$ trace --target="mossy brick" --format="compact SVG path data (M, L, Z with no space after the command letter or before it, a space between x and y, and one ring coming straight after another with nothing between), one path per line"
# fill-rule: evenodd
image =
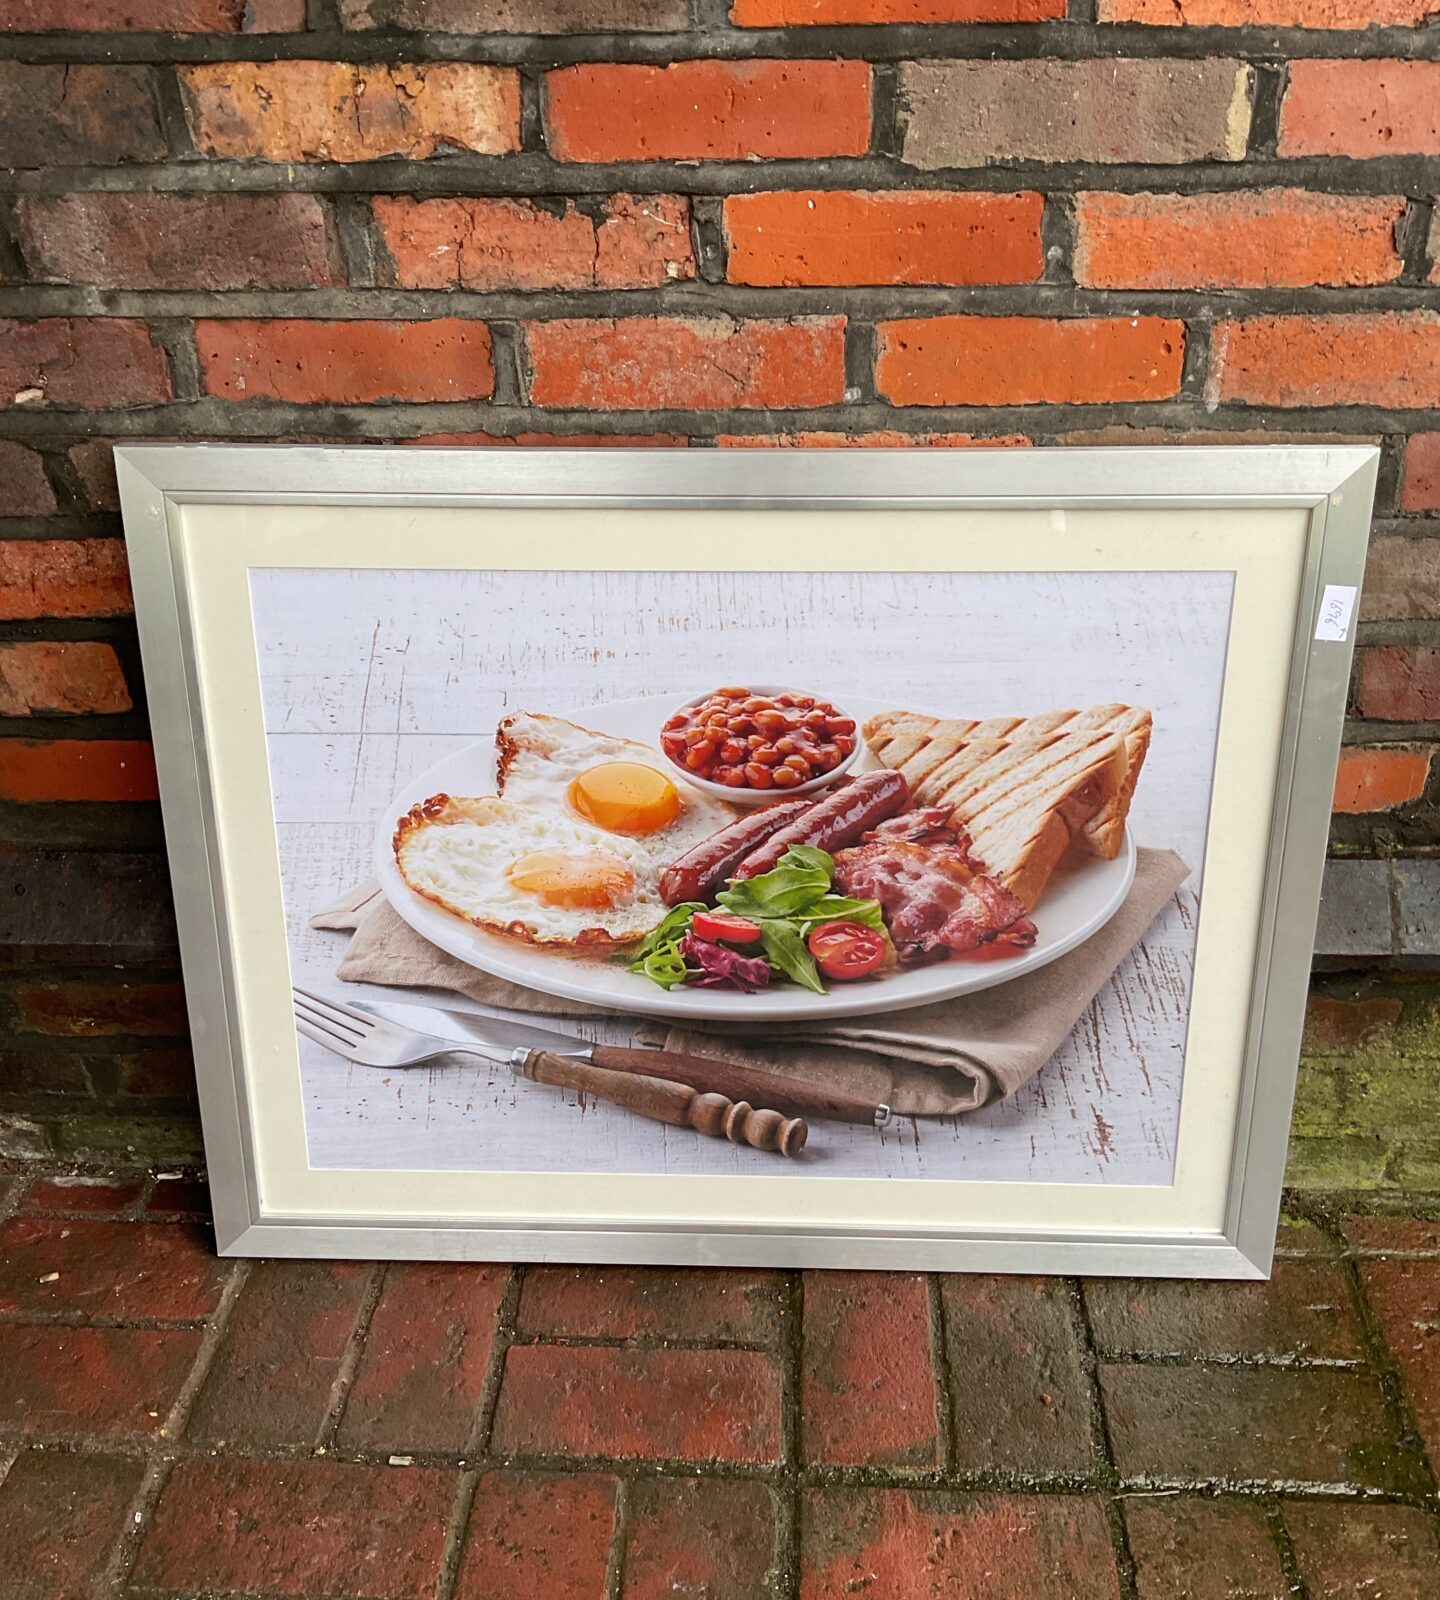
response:
M1440 1575L1440 1536L1434 1515L1413 1507L1394 1505L1364 1505L1286 1502L1282 1516L1293 1547L1296 1568L1312 1600L1433 1600Z
M1186 1496L1166 1496L1157 1498L1127 1497L1123 1503L1129 1546L1135 1565L1136 1592L1139 1600L1259 1600L1292 1600L1292 1593L1262 1506L1247 1502Z
M98 1111L91 1115L65 1117L56 1121L52 1132L57 1153L87 1160L121 1159L138 1162L151 1161L164 1166L197 1164L204 1161L203 1136L198 1118L149 1115L129 1115L111 1111Z
M1400 1372L1432 1468L1440 1468L1440 1260L1376 1259L1360 1263L1361 1282Z
M1440 1256L1440 1221L1386 1216L1349 1215L1342 1220L1342 1229L1347 1242L1356 1255Z

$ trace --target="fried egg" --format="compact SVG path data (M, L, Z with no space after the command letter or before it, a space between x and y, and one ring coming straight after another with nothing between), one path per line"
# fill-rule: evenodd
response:
M479 927L539 945L593 947L634 942L652 930L668 912L659 892L660 877L671 862L733 819L734 811L686 786L659 750L545 715L522 713L506 719L497 730L499 795L484 797L432 796L401 818L393 841L399 870L410 888Z

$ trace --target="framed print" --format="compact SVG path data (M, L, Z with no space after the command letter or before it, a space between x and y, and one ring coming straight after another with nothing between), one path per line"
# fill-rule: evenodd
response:
M229 1254L605 1261L1256 1277L1269 1272L1377 455L1367 448L666 452L131 445L117 454L221 1249Z

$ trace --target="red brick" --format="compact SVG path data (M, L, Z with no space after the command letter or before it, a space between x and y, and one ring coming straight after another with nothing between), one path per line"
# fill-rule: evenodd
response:
M250 320L199 321L195 330L205 392L238 401L266 399L299 403L363 404L386 400L415 401L483 400L493 392L494 376L489 329L482 323L452 317L421 322Z
M775 1560L775 1503L770 1487L752 1480L680 1480L660 1478L642 1480L632 1485L624 1563L624 1600L751 1600L773 1593L769 1580Z
M432 1468L383 1469L318 1461L181 1460L166 1484L131 1577L135 1585L167 1589L254 1592L287 1597L348 1597L362 1584L368 1600L432 1600L441 1564L457 1475Z
M1343 1222L1343 1232L1352 1249L1359 1255L1412 1255L1431 1256L1440 1255L1440 1222L1387 1217L1347 1216Z
M1395 1026L1403 1014L1403 1002L1391 997L1349 1000L1312 993L1308 1001L1302 1050L1305 1055L1351 1055L1376 1047L1388 1049L1393 1047Z
M1311 1600L1433 1600L1436 1575L1440 1570L1440 1541L1432 1518L1422 1511L1406 1506L1287 1502L1284 1506L1284 1520L1295 1549L1296 1564Z
M196 1401L187 1434L202 1443L221 1446L267 1447L313 1444L328 1413L330 1397L369 1279L369 1268L356 1262L257 1262L233 1310L212 1369Z
M1099 19L1103 22L1131 22L1163 26L1266 27L1292 27L1308 29L1362 29L1381 26L1398 27L1417 26L1440 10L1440 0L1099 0Z
M1084 1471L1091 1467L1090 1397L1066 1286L1057 1280L1017 1277L949 1277L943 1280L947 1350L953 1375L954 1461L961 1470Z
M1213 400L1237 400L1251 404L1308 406L1357 405L1410 408L1440 405L1440 315L1427 312L1359 314L1333 317L1275 316L1217 323L1213 337L1208 395Z
M39 455L15 442L4 440L0 442L0 482L4 483L4 495L0 502L0 517L49 516L56 508L56 502Z
M183 986L177 982L162 982L106 984L79 980L28 983L16 996L21 1030L70 1037L125 1034L161 1036L184 1034L188 1027Z
M496 1448L505 1451L653 1459L772 1461L779 1455L779 1372L770 1356L744 1350L618 1349L599 1347L515 1346L508 1353L495 1428Z
M1440 1462L1440 1260L1366 1259L1360 1266L1363 1287L1400 1372L1432 1468Z
M307 60L237 61L178 68L192 134L202 155L243 160L357 162L393 156L424 160L443 147L496 155L519 149L519 92L516 72L497 66L463 63L404 65L355 64Z
M30 1325L0 1322L0 1427L27 1437L85 1436L109 1439L150 1437L158 1433L198 1355L202 1335L198 1330Z
M69 63L43 65L0 61L0 165L24 168L93 164L111 165L164 160L168 146L160 126L154 74L142 66L106 66Z
M682 32L691 24L688 0L503 0L484 9L483 32L531 34ZM413 31L470 34L477 33L476 0L340 0L340 14L347 29L399 28Z
M690 442L686 436L671 434L557 434L523 430L512 435L496 435L481 431L426 435L405 442L413 445L430 446L549 448L685 448Z
M37 1178L27 1190L20 1210L29 1213L48 1211L76 1215L103 1213L113 1214L127 1209L139 1199L145 1185L141 1178L118 1178L78 1175Z
M29 322L0 321L0 409L21 405L97 409L158 404L172 397L165 355L143 322L121 318L52 317ZM21 396L31 391L40 391L33 399L22 401Z
M880 393L899 405L1007 405L1041 403L1097 403L1165 399L1178 393L1185 345L1185 326L1176 320L1157 317L1049 319L1018 316L983 317L959 315L880 323L876 379Z
M1392 60L1308 60L1289 62L1287 86L1281 106L1278 152L1281 157L1316 155L1367 157L1440 154L1440 62Z
M212 1245L200 1229L177 1223L143 1223L81 1218L71 1220L18 1217L0 1225L0 1312L44 1312L113 1318L198 1320L213 1312L230 1268L214 1256Z
M526 1273L518 1314L518 1327L524 1332L560 1337L653 1338L760 1343L777 1338L781 1279L778 1274L757 1270L682 1269L609 1267L532 1267Z
M617 1485L613 1478L596 1475L573 1478L492 1470L480 1477L470 1519L454 1600L490 1600L503 1595L508 1600L603 1600L613 1533Z
M305 19L303 0L223 0L10 0L0 18L0 31L35 32L153 32L171 34L230 34L304 31Z
M732 196L724 201L724 225L728 243L727 275L732 282L762 286L873 284L1012 284L1038 280L1045 264L1039 228L1045 199L1037 193L998 194L907 191L872 192L803 190Z
M134 1458L79 1455L53 1451L28 1450L19 1455L0 1485L0 1571L6 1571L11 1600L86 1600L105 1572L112 1546L144 1473L144 1462Z
M727 318L632 317L623 319L559 320L522 324L530 369L529 399L538 406L603 410L809 407L839 403L845 395L843 317L798 318L787 322L734 322Z
M1364 1351L1346 1285L1338 1269L1322 1261L1278 1262L1269 1282L1229 1283L1103 1279L1086 1284L1085 1293L1097 1344L1105 1351L1189 1357L1362 1360Z
M389 1267L336 1441L344 1448L405 1453L410 1450L461 1452L466 1448L489 1370L498 1311L510 1279L509 1269L497 1266L415 1264Z
M1361 653L1359 677L1358 708L1362 716L1381 720L1404 721L1427 721L1440 718L1440 649L1417 646L1385 646L1369 648Z
M1404 266L1395 241L1395 228L1406 208L1404 197L1326 195L1291 189L1198 195L1081 193L1076 199L1075 281L1084 286L1143 289L1385 284L1397 278Z
M122 1053L116 1058L120 1071L120 1091L125 1095L156 1096L192 1100L196 1098L195 1070L192 1051L185 1047L156 1046Z
M857 1272L813 1272L805 1274L801 1421L805 1460L813 1464L922 1467L940 1464L940 1447L927 1281L923 1276Z
M1373 748L1350 746L1342 750L1337 771L1334 800L1334 811L1350 814L1383 812L1416 800L1423 794L1429 776L1432 752L1426 749Z
M117 289L298 289L343 283L337 239L322 201L309 194L266 195L87 192L50 198L22 197L16 208L27 261L34 279Z
M100 714L125 712L133 706L115 650L110 644L82 641L33 641L0 645L0 715L14 717L91 713Z
M70 801L153 801L159 797L151 745L145 740L70 740L38 741L9 739L0 742L0 800L27 802Z
M1292 1595L1262 1507L1248 1503L1168 1497L1153 1499L1127 1498L1123 1503L1131 1553L1135 1561L1137 1600L1172 1600L1182 1595L1191 1600L1291 1600Z
M732 0L730 18L737 26L762 27L861 24L927 24L951 22L1031 22L1065 17L1065 0Z
M870 144L870 66L860 61L747 61L699 60L675 62L663 67L634 64L582 64L550 72L545 76L546 124L550 155L561 161L736 160L864 155Z
M820 430L799 430L790 434L718 435L714 443L721 448L925 448L1028 447L1034 442L1024 435L1015 434L987 437L964 433L909 433L884 429L855 434Z
M157 1180L144 1208L147 1215L163 1214L208 1218L212 1210L208 1186L203 1178L176 1178L161 1176Z
M124 542L118 539L86 539L78 540L24 540L0 542L0 621L56 617L124 615L133 609Z
M1372 537L1361 597L1360 620L1440 619L1440 539L1397 536Z
M1404 468L1400 491L1400 508L1406 511L1440 510L1440 432L1414 434L1405 443Z
M808 1490L802 1498L800 1600L849 1600L858 1593L880 1600L1019 1600L1118 1600L1119 1590L1103 1510L1093 1498L960 1493L948 1490L834 1488Z
M475 291L651 287L695 277L688 202L684 197L614 195L601 200L601 216L593 217L568 200L547 203L507 198L416 199L408 196L376 196L371 205L394 267L393 281L401 287L439 289L458 287Z

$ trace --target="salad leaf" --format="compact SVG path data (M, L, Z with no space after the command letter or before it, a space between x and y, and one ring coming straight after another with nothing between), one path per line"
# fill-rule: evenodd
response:
M798 928L790 921L773 919L762 921L762 947L766 961L784 975L801 986L820 994L826 993L820 978L818 968L806 945L805 940Z
M680 948L681 955L701 970L691 973L688 981L695 987L733 987L750 994L770 983L771 969L764 958L746 957L717 943L700 939L692 932L686 935Z
M703 903L691 902L676 906L646 938L628 963L628 971L646 976L667 990L685 981L690 971L681 951L682 944L689 934L691 922L696 911L705 909Z
M859 899L827 893L815 901L801 915L802 931L807 937L814 927L828 921L845 920L857 922L880 931L884 930L882 909L878 901L871 899Z
M734 880L716 896L717 902L730 912L756 920L804 915L808 907L829 890L834 868L833 858L823 851L810 846L791 846L774 869L750 879Z

